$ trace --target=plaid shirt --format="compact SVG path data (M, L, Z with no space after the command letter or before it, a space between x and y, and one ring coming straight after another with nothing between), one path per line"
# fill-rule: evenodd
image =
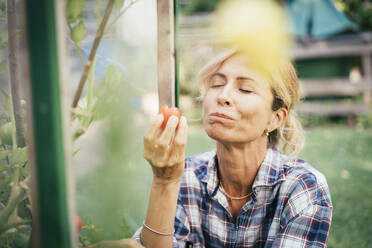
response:
M303 160L296 159L283 155L276 148L268 150L264 160L260 167L252 187L253 193L251 199L243 206L234 223L226 197L220 189L217 169L218 165L215 150L185 159L185 167L179 195L175 221L174 247L184 247L191 243L195 247L326 247L327 239L331 223L332 207L329 190L324 176ZM134 237L138 242L141 228L135 233Z

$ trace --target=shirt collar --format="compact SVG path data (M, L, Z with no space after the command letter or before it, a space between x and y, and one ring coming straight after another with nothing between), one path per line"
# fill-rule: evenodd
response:
M260 186L264 186L271 187L275 185L279 182L283 180L285 180L285 173L283 165L284 163L283 156L278 149L274 147L275 148L269 148L266 153L265 158L260 167L258 171L252 187L253 189Z
M265 158L260 167L257 174L253 184L253 189L260 186L267 187L271 187L281 181L285 179L285 175L283 165L283 160L282 155L277 148L268 148L266 153ZM218 173L217 166L218 162L217 159L216 150L214 150L209 153L210 154L207 166L202 168L203 170L207 169L207 173L195 173L204 176L199 178L199 180L207 184L207 192L211 197L215 195L218 189L219 183Z

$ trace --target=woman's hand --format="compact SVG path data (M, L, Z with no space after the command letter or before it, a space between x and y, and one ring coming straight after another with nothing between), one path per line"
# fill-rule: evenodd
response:
M132 239L121 239L123 240L109 241L103 241L93 245L87 246L87 248L145 248L136 241Z
M182 116L180 120L175 116L171 116L168 120L168 123L163 131L161 127L163 120L163 115L158 114L152 121L144 137L144 157L149 162L152 167L154 178L154 184L167 184L180 181L184 167L185 149L187 141L187 130L188 128L186 118ZM177 129L178 122L180 122L178 127Z

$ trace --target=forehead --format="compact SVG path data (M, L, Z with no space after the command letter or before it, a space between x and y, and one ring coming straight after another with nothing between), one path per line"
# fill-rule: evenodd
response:
M259 72L255 66L255 63L246 56L241 54L235 54L223 62L220 67L216 72L220 73L226 76L227 79L247 78L251 79L259 85L264 87L271 88L270 80L267 79L263 74Z
M224 61L221 66L218 70L217 72L225 74L225 76L230 77L248 77L253 79L256 81L266 81L262 76L255 68L254 64L248 57L241 54L235 54L229 58Z

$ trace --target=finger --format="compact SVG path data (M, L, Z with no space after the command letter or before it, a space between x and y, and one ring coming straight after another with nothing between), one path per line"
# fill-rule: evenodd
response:
M183 115L180 120L180 123L175 135L174 140L175 144L186 145L187 141L188 129L187 120Z
M159 144L164 145L162 144L166 144L168 146L171 142L171 140L173 136L179 121L177 117L175 116L171 116L168 120L167 124L164 130L159 139Z
M177 163L183 160L184 160L185 153L185 149L187 142L188 127L186 118L183 115L181 118L180 124L177 130L172 146L171 159L175 162Z
M154 138L155 138L158 131L159 130L164 118L162 114L159 114L154 117L153 118L151 122L149 127L145 133L144 138L144 145L145 151L150 151L153 149L152 145Z
M163 132L154 145L153 150L153 158L156 158L156 166L158 167L162 167L166 166L169 159L170 153L169 154L170 148L170 144L177 125L178 123L178 118L175 116L171 116L168 120L167 124Z
M151 138L153 138L158 130L159 130L164 118L162 114L156 114L158 115L154 116L150 123L150 125L148 129L146 131L144 137Z

